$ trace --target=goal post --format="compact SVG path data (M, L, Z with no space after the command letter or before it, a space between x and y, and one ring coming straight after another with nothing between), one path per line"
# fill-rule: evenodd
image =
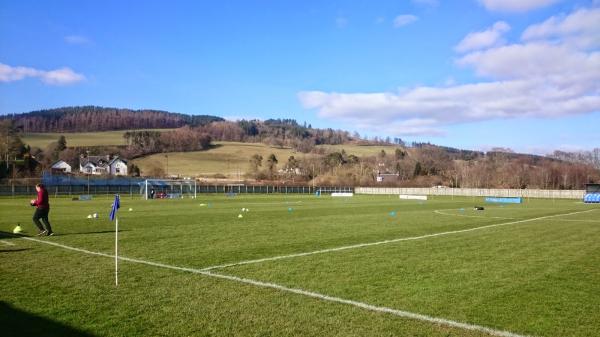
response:
M188 179L175 180L171 179L146 179L140 183L140 195L146 200L156 198L156 199L171 198L171 199L178 198L197 198L197 184L196 180Z

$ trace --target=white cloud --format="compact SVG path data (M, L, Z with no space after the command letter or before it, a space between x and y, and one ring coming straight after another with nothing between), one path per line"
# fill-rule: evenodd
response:
M87 37L79 35L69 35L64 37L64 41L69 44L79 45L83 45L90 44L91 42Z
M43 82L50 85L66 85L76 83L85 80L85 76L77 73L67 67L57 69L48 71L40 70L34 68L18 66L14 67L0 63L0 82L12 82L22 80L29 77L34 78L38 78Z
M552 77L571 78L575 76L582 79L587 78L586 74L595 76L600 75L600 52L586 52L571 49L563 45L557 45L545 43L529 43L527 44L517 44L495 48L468 54L458 60L456 64L472 67L478 75L491 78L500 79L528 78L537 77Z
M596 48L600 47L600 8L594 8L592 9L581 9L567 16L554 16L539 24L532 25L525 30L522 35L522 40L526 41L547 40L545 39L557 40L565 44L569 44L576 48Z
M566 25L576 17L579 26L589 27L582 18L580 10L560 19L550 19L538 25L532 25L524 30L522 42L505 45L494 44L481 50L471 50L457 59L456 64L473 71L486 80L469 84L456 84L451 82L443 86L420 86L395 92L351 93L312 91L300 92L298 98L305 108L317 110L320 117L353 124L365 130L398 135L440 135L448 125L496 119L521 118L554 118L600 112L600 51L593 49L589 50L579 44L569 43L575 34L578 39L590 40L598 36L597 30L588 28L572 28L574 24Z
M458 52L464 52L490 47L504 43L502 36L504 33L510 30L510 26L506 22L502 21L497 21L493 26L486 30L479 32L470 33L454 48Z
M71 84L82 81L86 78L83 75L76 73L68 67L64 67L62 68L50 71L45 71L40 77L43 82L48 84L55 85L64 85Z
M393 27L397 28L411 24L417 21L418 17L414 15L408 14L402 14L404 15L400 15L396 16L393 22Z
M549 6L561 0L478 0L486 9L490 11L511 12L524 12Z

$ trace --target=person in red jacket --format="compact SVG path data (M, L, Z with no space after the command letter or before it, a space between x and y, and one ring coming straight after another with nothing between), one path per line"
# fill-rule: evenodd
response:
M33 220L39 231L37 236L51 236L55 233L52 230L48 217L50 209L49 201L48 197L48 193L46 189L43 184L37 184L36 187L37 195L37 199L31 201L31 206L37 207L33 216ZM43 226L40 220L40 219L43 221Z

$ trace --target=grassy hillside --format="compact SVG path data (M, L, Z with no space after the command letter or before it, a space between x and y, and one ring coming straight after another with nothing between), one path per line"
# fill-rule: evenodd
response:
M189 176L194 175L209 175L220 174L233 177L237 176L239 171L242 175L248 170L250 157L255 154L261 154L265 160L272 152L278 158L280 167L286 163L289 157L293 155L298 159L302 159L308 156L319 156L314 154L305 154L297 152L289 148L275 148L261 143L215 142L214 148L206 151L168 153L169 169L169 174L176 174ZM76 146L106 146L125 145L123 135L127 130L115 131L76 133L63 133L67 140L67 145L71 147ZM324 145L318 146L327 152L342 151L359 156L377 155L383 150L392 155L397 146L366 146L346 144L347 145ZM23 135L23 141L30 146L44 148L59 138L60 133L32 133ZM165 154L156 154L134 160L133 162L140 167L143 173L148 171L154 167L159 167L166 171L166 161ZM160 131L165 131L170 129L154 129Z
M320 155L301 153L289 148L277 148L259 143L215 142L215 147L206 151L168 153L168 168L169 174L177 174L187 176L193 176L221 174L230 177L236 177L239 173L243 175L249 168L249 160L255 154L260 154L263 158L263 166L269 154L275 154L279 162L278 167L283 167L290 156L294 156L297 160ZM323 145L327 152L344 150L349 154L360 156L375 155L384 150L388 153L393 153L395 146L388 146ZM165 154L157 154L134 160L135 164L141 168L143 174L153 167L159 167L166 171L166 161Z
M362 145L345 144L341 145L321 145L317 147L324 148L328 152L340 151L344 150L346 153L355 155L359 157L364 156L371 156L379 154L383 150L388 154L394 154L394 151L400 147L392 145Z
M255 154L259 154L263 156L264 160L272 153L276 156L281 166L293 155L297 158L306 158L306 154L298 153L291 149L287 148L274 148L263 144L255 143L219 142L215 142L215 147L206 151L168 153L168 168L169 174L177 174L189 176L222 174L228 176L236 176L240 171L242 175L248 170L250 157ZM134 163L140 167L143 174L153 167L162 167L166 172L166 161L165 154L157 154L134 160Z
M38 147L43 149L51 143L57 141L60 135L65 135L68 147L79 146L96 146L105 145L109 146L120 145L125 145L125 141L122 135L129 130L120 130L118 131L90 132L76 133L30 133L26 134L21 138L24 142L32 147ZM170 129L153 129L156 131L161 131L168 130Z

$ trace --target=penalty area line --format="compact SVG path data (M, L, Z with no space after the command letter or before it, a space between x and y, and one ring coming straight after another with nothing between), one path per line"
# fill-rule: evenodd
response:
M312 251L285 255L276 256L258 259L241 261L233 263L212 266L203 268L202 271L207 271L245 265L285 259L294 258L327 253L367 247L407 241L419 240L424 239L455 234L463 233L501 226L528 222L546 219L554 217L571 215L593 211L594 210L586 210L584 211L580 211L555 215L551 215L533 218L488 225L460 230L442 232L411 237L406 237L373 242L363 243Z
M263 288L267 288L312 298L323 301L353 306L368 311L389 314L400 317L414 320L437 324L438 325L486 333L490 335L502 337L528 337L530 336L517 334L509 331L495 329L479 325L466 323L407 311L400 310L382 306L377 306L362 302L327 295L297 288L292 288L277 284L217 273L201 269L197 269L170 265L144 260L119 256L118 259L123 261L179 271L188 272L214 278L231 281ZM101 257L114 258L114 255L91 251L54 242L27 237L20 237L23 239L39 243L46 244L77 252Z

